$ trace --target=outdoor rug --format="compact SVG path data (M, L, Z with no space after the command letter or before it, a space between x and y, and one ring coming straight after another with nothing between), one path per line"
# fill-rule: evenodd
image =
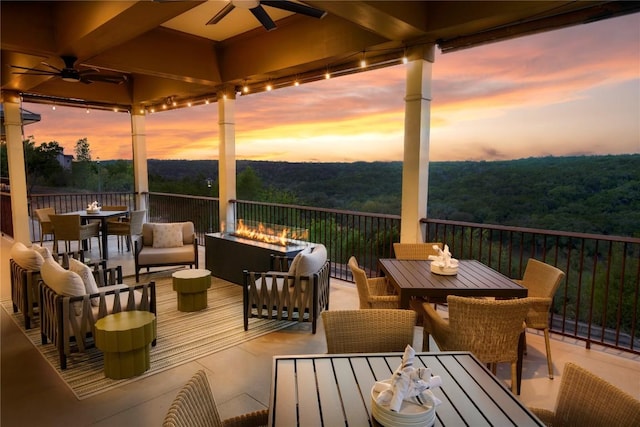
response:
M42 345L38 321L28 331L24 329L24 319L20 312L14 314L10 299L0 301L2 306L38 350L70 388L79 400L89 397L231 347L261 336L293 325L296 322L249 318L249 330L244 332L243 319L242 287L213 277L211 287L208 292L208 308L199 312L185 313L177 311L177 295L172 289L171 271L143 275L140 281L156 281L157 307L157 345L151 348L150 357L150 369L140 376L122 380L114 380L105 378L103 370L103 356L101 351L94 347L83 353L73 353L67 360L67 369L61 371L56 348L52 344ZM134 283L134 277L124 279L124 283Z

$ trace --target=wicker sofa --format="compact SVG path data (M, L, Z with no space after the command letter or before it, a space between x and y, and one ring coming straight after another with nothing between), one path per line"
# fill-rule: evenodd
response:
M50 340L57 348L61 370L67 368L67 359L73 352L83 352L94 345L93 338L96 321L109 314L123 311L138 310L148 311L156 314L156 291L154 282L129 286L122 284L122 271L120 266L108 269L92 269L74 260L70 260L69 271L50 259L46 259L41 269L39 286L40 298L40 325L42 344L47 344ZM87 284L93 278L92 285Z
M249 317L265 318L270 319L308 321L312 322L312 333L316 333L318 317L323 310L328 310L329 306L330 282L330 263L327 257L326 248L322 245L316 245L301 252L294 257L272 256L272 270L265 272L256 272L244 271L243 301L244 305L244 329L247 330Z
M142 225L142 234L134 238L135 281L138 282L140 269L146 267L148 273L150 267L181 265L193 266L198 269L198 243L193 222L164 223L146 223Z

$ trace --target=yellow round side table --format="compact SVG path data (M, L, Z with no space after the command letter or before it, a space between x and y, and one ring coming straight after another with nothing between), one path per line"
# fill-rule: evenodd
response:
M156 317L153 313L145 311L126 311L108 315L98 320L95 325L95 346L104 352L104 371L106 377L114 379L122 379L140 375L150 368L150 345L156 337Z
M204 269L185 269L172 273L173 286L173 290L177 292L177 300L178 310L182 312L189 312L198 311L207 308L207 291L211 285L211 271Z

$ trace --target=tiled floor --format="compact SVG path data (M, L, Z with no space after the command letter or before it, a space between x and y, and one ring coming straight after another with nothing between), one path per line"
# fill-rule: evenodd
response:
M294 326L174 368L79 402L53 370L33 347L1 308L1 414L0 423L1 427L22 426L160 426L171 402L179 389L197 369L206 369L222 418L268 407L272 356L280 354L300 354L323 353L327 350L321 323L316 335L312 335L308 324ZM569 361L581 364L640 399L640 357L599 348L585 349L583 344L555 336L551 338L556 375L554 380L547 379L544 342L540 334L528 333L528 352L524 364L521 400L527 405L552 409L556 398L564 364ZM353 284L332 280L330 309L357 308L357 294ZM8 260L12 240L2 237L0 246L1 294L3 298L10 296ZM131 253L118 254L114 239L110 244L111 251L109 265L123 265L126 275L133 274L133 262ZM498 376L507 382L510 376L507 365L498 368ZM416 327L415 347L421 348L421 329ZM204 266L204 248L199 262Z

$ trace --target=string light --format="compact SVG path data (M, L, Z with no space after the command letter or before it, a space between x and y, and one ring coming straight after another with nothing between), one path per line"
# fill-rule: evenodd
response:
M330 71L326 71L324 76L327 80L331 78L331 76L329 72Z
M90 110L87 106L86 110L86 114L89 114L90 112Z
M366 68L367 65L365 53L363 50L362 58L360 62L360 67L362 68Z
M210 103L209 99L206 99L205 102L206 106L207 105Z
M268 83L266 86L266 90L269 91L271 91L273 87L272 87L271 83Z
M296 86L296 87L300 85L299 81L297 80L294 81L294 86Z
M188 107L191 107L192 105L191 101L190 103L189 101L187 104Z

